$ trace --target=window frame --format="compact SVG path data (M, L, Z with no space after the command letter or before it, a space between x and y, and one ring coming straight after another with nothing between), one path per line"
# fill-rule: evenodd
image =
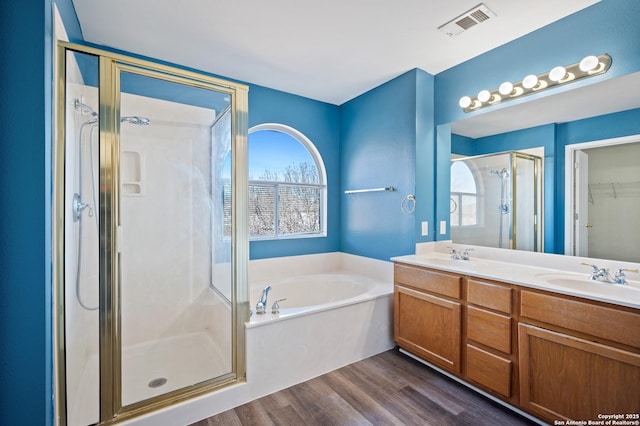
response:
M325 237L327 236L327 177L323 159L319 151L310 139L306 137L303 133L294 128L284 124L278 123L262 123L249 128L247 140L247 151L249 156L251 149L249 139L249 134L259 131L274 131L284 133L288 135L297 141L306 149L315 165L319 180L318 184L296 183L276 181L267 181L252 179L248 181L248 185L272 186L275 190L275 230L273 235L257 236L253 236L249 228L248 233L249 241L265 241ZM318 188L320 193L319 206L319 231L282 234L279 228L279 203L278 190L280 185L308 187Z
M450 217L451 227L462 228L473 228L482 226L480 202L481 202L481 192L480 187L482 186L473 167L471 167L462 159L458 159L451 162L450 167L451 169L454 164L459 162L465 165L471 175L475 189L475 193L462 191L452 191L450 187L450 198L456 205L456 212L450 212L450 216L455 213L458 220L458 225L453 225L453 222ZM465 197L474 198L476 211L475 216L475 223L466 225L462 224L463 211L462 210L462 198Z

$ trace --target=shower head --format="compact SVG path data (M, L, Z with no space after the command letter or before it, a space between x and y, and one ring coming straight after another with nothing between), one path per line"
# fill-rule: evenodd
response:
M501 178L505 178L509 176L509 171L505 168L501 169L503 170L490 170L490 173L500 177Z
M123 122L127 122L136 125L141 125L143 126L150 125L150 121L148 118L137 116L129 116L125 117L122 117L120 121Z

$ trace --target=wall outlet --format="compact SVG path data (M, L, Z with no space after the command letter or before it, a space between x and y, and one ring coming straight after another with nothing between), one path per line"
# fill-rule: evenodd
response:
M446 221L440 221L440 233L441 235L445 235L446 233Z
M421 224L421 235L423 236L427 236L428 234L428 221L422 221Z

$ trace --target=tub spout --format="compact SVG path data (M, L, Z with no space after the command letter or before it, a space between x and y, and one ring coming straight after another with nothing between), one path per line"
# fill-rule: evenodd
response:
M267 304L268 294L271 288L271 286L270 285L266 285L262 291L261 295L256 305L256 314L265 314L266 312L266 308Z

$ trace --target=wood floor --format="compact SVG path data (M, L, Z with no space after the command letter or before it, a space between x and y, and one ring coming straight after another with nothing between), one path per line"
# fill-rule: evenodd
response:
M394 349L350 365L219 414L194 424L194 426L223 425L426 425L479 425L504 426L529 425L533 423L406 356Z

